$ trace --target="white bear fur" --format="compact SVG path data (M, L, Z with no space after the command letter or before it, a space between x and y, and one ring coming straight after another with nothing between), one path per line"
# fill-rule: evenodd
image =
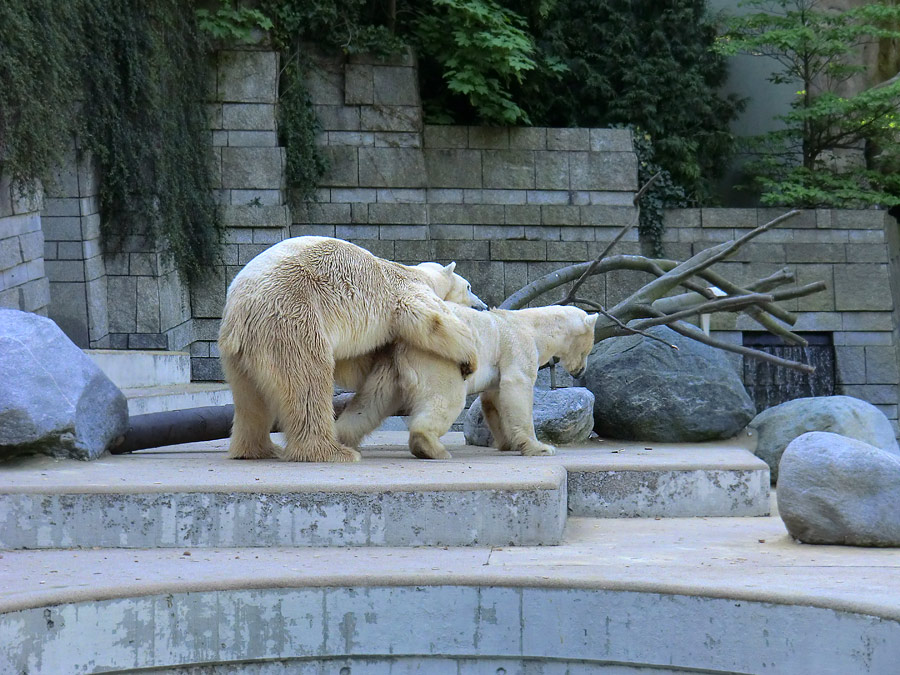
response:
M366 250L342 240L310 236L287 239L259 254L239 272L229 286L219 336L219 347L225 375L233 391L235 409L229 457L249 459L277 456L289 461L359 461L359 452L336 441L332 402L335 361L349 360L340 368L346 378L354 381L353 367L367 367L367 360L355 364L353 360L396 340L442 355L465 373L477 369L477 354L470 328L455 316L441 298L467 303L473 298L467 281L454 273L454 263L445 267L433 262L411 267L378 258ZM286 442L283 450L271 442L269 434L275 419L279 420Z
M465 406L466 395L480 392L483 412L498 449L506 451L516 450L525 455L554 455L554 448L537 440L533 423L533 389L539 366L557 357L568 372L576 375L583 371L594 342L594 328L598 317L571 306L551 306L511 311L497 310L481 312L448 303L455 315L472 328L475 335L478 353L478 367L468 380L464 380L456 363L402 342L371 355L371 369L354 396L337 419L336 428L341 443L354 448L388 416L405 409L409 415L409 448L419 458L443 459L451 456L438 438L447 432Z

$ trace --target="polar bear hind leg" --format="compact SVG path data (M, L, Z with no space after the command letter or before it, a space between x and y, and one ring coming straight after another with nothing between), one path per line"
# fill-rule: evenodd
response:
M418 396L410 411L409 426L409 447L412 454L420 459L448 459L452 457L438 438L448 431L465 406L465 386L458 374L454 374L460 385L456 386L451 385L441 392L435 392L430 396Z
M266 398L274 408L285 436L285 448L278 453L281 458L288 461L329 462L356 462L361 458L358 452L337 442L334 429L333 396L333 379L334 361L330 347L321 337L315 324L300 325L291 321L282 321L278 330L269 334L265 345L256 345L253 351L256 358L251 371L259 374L256 382Z
M338 441L342 444L353 448L358 447L363 438L375 430L384 419L398 412L402 404L402 397L396 382L397 378L396 371L390 352L381 352L374 360L366 377L336 421L335 426Z
M233 357L226 356L223 352L222 359L223 367L232 390L234 401L234 418L228 457L235 459L251 459L274 458L280 450L271 440L270 433L274 417L261 392L251 378L243 370Z

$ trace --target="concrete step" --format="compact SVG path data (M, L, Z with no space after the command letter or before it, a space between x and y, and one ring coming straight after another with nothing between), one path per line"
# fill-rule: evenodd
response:
M466 446L462 432L451 432L441 438L456 461L474 465L502 461L514 466L562 466L567 472L568 513L573 516L613 518L703 517L763 516L770 513L770 479L768 466L753 454L755 439L743 435L726 441L687 444L630 442L593 438L581 445L558 448L558 455L546 457L523 457L489 448ZM406 447L408 433L385 430L372 435L366 442L363 458L412 458Z
M363 462L349 465L285 463L277 460L235 461L226 459L227 439L166 447L84 463L37 457L8 463L0 489L0 549L122 547L126 548L264 546L459 546L556 545L560 541L567 516L601 515L606 517L757 516L769 514L769 468L737 442L696 447L595 443L561 450L555 457L532 458L462 445L462 434L452 433L443 437L454 458L440 462L414 459L405 448L406 432L379 432L363 450Z
M202 407L228 405L233 403L232 392L226 383L197 382L121 389L128 400L128 409L131 416L160 412Z
M89 463L35 457L22 460L8 467L0 491L0 548L180 547L361 546L490 546L556 544L561 540L566 518L566 471L559 466L485 465L473 471L466 462L433 463L404 458L367 461L357 464L298 464L275 460L237 461L225 459L226 441L169 447L127 455L111 456Z
M83 350L119 388L124 390L140 387L155 387L190 383L190 355L185 352L126 350L98 350Z
M660 675L762 673L833 675L896 673L900 655L900 559L895 550L801 545L790 538L779 517L699 519L571 519L560 546L503 548L206 549L3 551L0 565L0 673L162 672L195 673L433 673L656 674Z

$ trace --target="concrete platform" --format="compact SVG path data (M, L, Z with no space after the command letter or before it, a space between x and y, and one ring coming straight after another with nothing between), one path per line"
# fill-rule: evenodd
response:
M171 446L84 463L35 457L5 463L0 482L0 548L152 547L554 545L559 543L567 515L662 517L766 515L769 509L768 467L737 443L700 446L650 446L599 442L561 450L556 457L531 458L460 444L463 434L455 433L443 437L455 458L441 462L414 459L406 448L406 432L379 432L363 450L363 462L350 465L292 463L270 460L240 462L226 459L227 440Z
M756 439L743 435L727 441L689 444L627 442L594 438L580 445L560 448L557 455L549 457L523 457L489 448L465 446L462 433L452 432L441 438L456 461L473 462L477 464L500 462L536 467L554 465L562 466L567 472L568 511L570 515L608 518L631 517L762 516L769 514L770 479L768 465L751 453ZM406 446L408 435L402 432L378 432L365 442L363 452L365 458L411 458Z
M755 673L837 675L894 675L900 662L900 555L897 550L807 546L791 541L778 517L697 519L570 519L563 543L556 547L481 548L203 549L24 551L0 552L0 672L69 673L192 666L180 672L227 673L354 673L508 673L635 675L642 673Z
M289 463L274 460L236 461L225 458L226 441L190 444L85 462L37 457L6 462L0 480L0 548L180 547L281 546L439 546L559 544L566 518L566 471L559 466L485 465L474 472L468 462L430 463L416 460L376 459L353 465Z
M186 352L179 352L144 350L117 350L96 349L84 351L105 374L121 389L186 384L190 384L190 354Z
M233 403L232 393L227 384L217 383L197 382L143 387L127 388L121 389L127 399L129 415L135 415L212 406L228 405Z

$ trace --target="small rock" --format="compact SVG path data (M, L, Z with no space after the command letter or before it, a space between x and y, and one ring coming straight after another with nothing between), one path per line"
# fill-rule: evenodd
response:
M581 387L572 387L552 390L535 389L533 415L536 436L540 441L556 445L567 445L585 441L590 435L593 425L593 414L594 398L590 391ZM480 397L472 403L465 418L464 433L467 444L487 447L493 445L493 438L483 416Z
M679 349L639 335L633 335L606 339L597 344L588 361L587 369L580 383L595 395L594 419L596 432L603 437L656 442L693 442L730 438L742 430L755 414L755 408L738 374L723 352L680 335L669 328L660 326L647 331Z
M756 455L769 464L772 484L778 481L779 462L785 449L791 441L805 433L814 431L829 432L864 442L886 451L900 453L890 422L879 409L867 402L848 396L830 396L795 399L762 411L750 422L749 427L757 432L757 444Z
M128 427L127 401L122 393L82 350L72 343L53 321L35 314L0 308L0 450L0 458L22 454L41 453L53 456L88 460L97 458L125 433Z
M781 459L777 493L779 513L791 536L805 543L889 547L900 547L900 456L854 439L827 432L809 432L790 442Z

